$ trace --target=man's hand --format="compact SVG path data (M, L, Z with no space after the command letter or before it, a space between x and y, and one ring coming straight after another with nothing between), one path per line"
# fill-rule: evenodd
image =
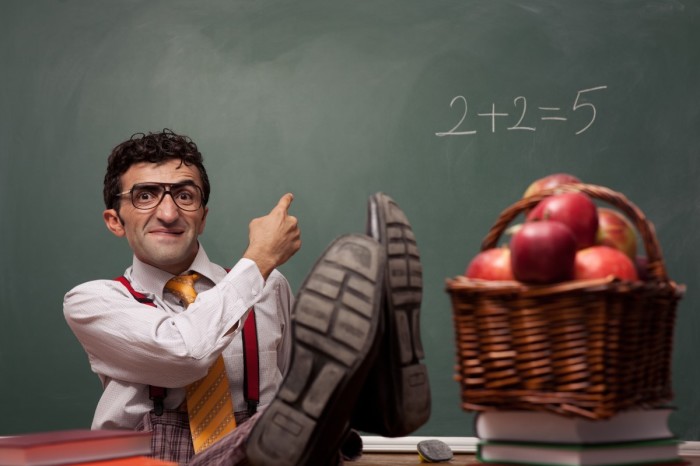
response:
M288 214L288 210L294 197L290 192L281 197L277 205L265 216L253 219L249 225L249 245L243 257L253 260L257 265L264 279L268 277L272 270L283 264L297 252L301 245L301 241L297 218Z

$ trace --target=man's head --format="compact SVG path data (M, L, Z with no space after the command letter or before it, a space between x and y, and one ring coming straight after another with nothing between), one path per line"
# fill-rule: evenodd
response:
M208 202L210 191L210 183L203 162L203 158L196 145L189 137L176 134L167 128L161 132L145 134L141 133L134 134L130 139L120 144L113 149L108 159L108 166L104 181L103 197L107 209L114 209L119 211L120 199L119 193L125 190L120 177L133 165L142 162L158 164L170 160L180 160L183 165L194 165L199 171L202 181L202 188L204 195L204 206Z
M204 230L208 209L206 205L209 195L209 181L196 145L187 137L177 135L168 129L160 133L138 134L116 147L109 156L108 167L104 183L104 194L106 206L103 217L108 229L117 236L126 237L137 258L148 264L174 274L186 271L196 255L198 248L198 237Z

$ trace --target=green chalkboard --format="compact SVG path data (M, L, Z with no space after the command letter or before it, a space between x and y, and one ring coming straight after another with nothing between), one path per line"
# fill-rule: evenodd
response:
M680 306L673 363L676 412L671 425L683 439L700 439L700 396L698 267L700 256L700 3L689 0L503 0L202 0L6 0L0 3L0 323L0 434L88 426L101 388L62 316L62 294L80 282L119 275L132 261L127 244L111 235L102 224L102 179L109 150L133 133L168 128L193 137L205 156L213 187L208 225L202 240L210 256L224 265L233 265L246 246L248 220L267 212L286 190L296 195L291 211L300 219L304 247L283 269L295 291L322 250L339 234L363 231L367 196L382 190L399 202L413 225L425 266L422 330L433 395L433 415L419 435L472 436L472 415L460 410L459 387L453 380L455 356L452 316L444 279L461 273L500 212L518 199L531 180L560 170L626 194L654 221L670 276L689 287Z

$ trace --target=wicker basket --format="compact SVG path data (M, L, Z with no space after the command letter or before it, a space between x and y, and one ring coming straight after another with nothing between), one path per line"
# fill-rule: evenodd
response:
M647 281L632 282L609 278L605 279L570 281L551 285L529 286L521 283L472 280L463 277L447 280L447 290L452 300L458 359L456 378L461 385L463 410L516 409L541 410L593 419L605 419L624 409L654 406L672 399L670 366L676 306L685 289L668 279L653 227L638 208L622 195L601 186L578 184L556 188L519 201L503 211L482 243L482 250L496 247L503 232L514 219L548 195L564 191L581 191L622 211L635 225L644 243L648 260Z

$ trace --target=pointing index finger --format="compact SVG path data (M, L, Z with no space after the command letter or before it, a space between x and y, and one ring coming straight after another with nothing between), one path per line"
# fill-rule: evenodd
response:
M285 193L280 199L275 209L282 209L286 214L294 198L293 194L291 193Z

